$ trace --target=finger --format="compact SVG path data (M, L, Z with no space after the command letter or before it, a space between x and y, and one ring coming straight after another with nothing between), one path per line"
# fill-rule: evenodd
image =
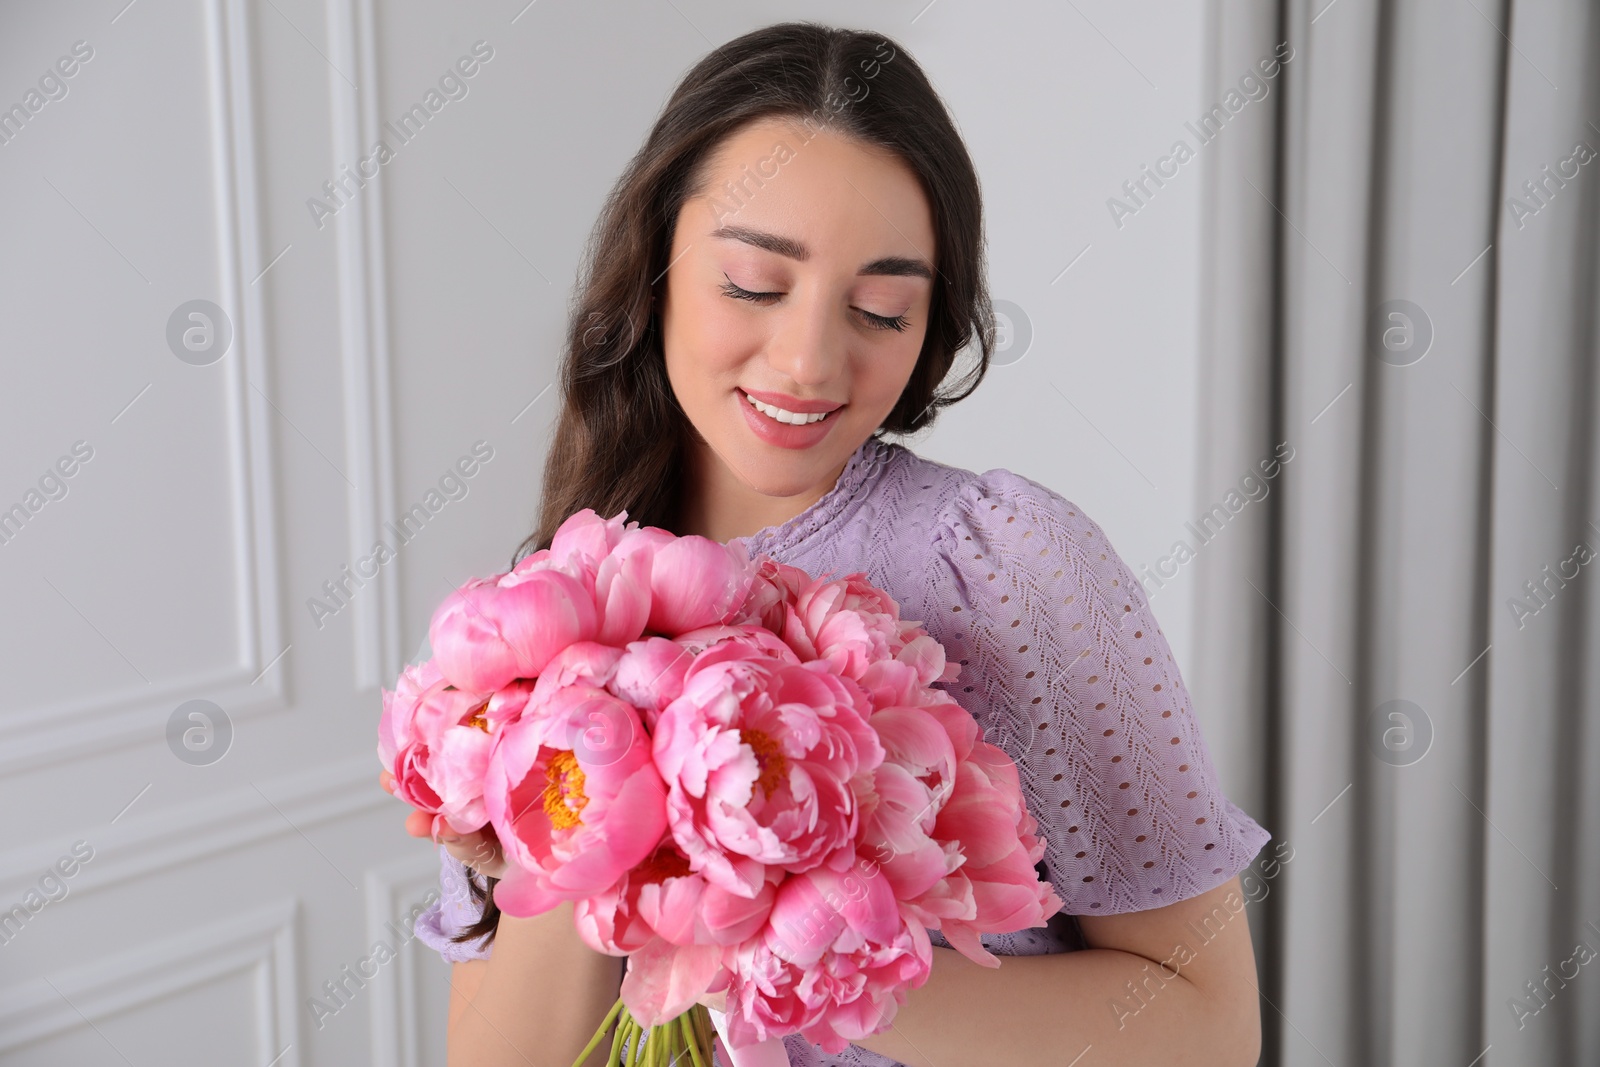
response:
M388 792L392 794L395 792L394 777L388 768L380 769L380 785Z
M480 835L460 845L461 861L477 869L495 869L503 862L503 854L499 844Z
M407 816L405 825L408 833L415 837L427 838L432 836L432 816L427 813L413 809Z
M498 843L479 831L457 837L454 841L446 843L465 861L469 858L485 862L489 862L499 857L501 853Z
M485 836L481 831L463 836L457 843L446 843L446 849L456 860L478 872L496 877L503 873L505 862L502 850L496 840Z

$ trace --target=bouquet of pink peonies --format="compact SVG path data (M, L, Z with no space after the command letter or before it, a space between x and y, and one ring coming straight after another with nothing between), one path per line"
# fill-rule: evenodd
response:
M551 542L506 573L466 582L436 609L429 630L432 659L407 668L384 700L378 752L401 798L462 834L492 826L508 862L493 899L508 916L532 916L571 900L580 936L596 951L629 957L619 999L578 1063L611 1031L613 1065L626 1043L630 1061L711 1063L713 1022L735 1063L785 1062L780 1038L796 1032L831 1053L890 1026L897 1009L931 972L930 928L983 966L1000 966L978 936L1042 925L1062 904L1033 868L1044 852L1009 756L982 740L973 717L933 684L957 678L942 646L860 573L824 579L729 544L601 517L587 508L564 521ZM727 1013L710 1013L700 999L721 992Z

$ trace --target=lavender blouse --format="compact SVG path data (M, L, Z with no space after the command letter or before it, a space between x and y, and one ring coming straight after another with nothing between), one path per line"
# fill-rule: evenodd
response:
M834 487L797 517L741 539L752 556L763 553L817 576L861 571L899 603L902 618L919 620L963 668L955 682L938 683L976 718L987 739L1016 760L1026 800L1047 844L1042 867L1065 905L1046 927L981 939L997 956L1056 953L1084 947L1073 916L1138 912L1192 897L1226 882L1250 863L1271 835L1223 794L1174 659L1134 576L1083 509L1044 486L999 467L980 474L922 458L901 445L872 437L852 454ZM452 962L489 956L482 942L451 943L448 939L476 918L463 867L441 847L441 896L415 923L416 936ZM895 1061L854 1045L834 1057L795 1034L785 1039L791 1065L896 1067Z

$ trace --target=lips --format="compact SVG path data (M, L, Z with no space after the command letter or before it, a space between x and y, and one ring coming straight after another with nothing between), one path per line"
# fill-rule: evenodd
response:
M799 414L810 414L830 412L844 406L842 403L819 399L803 399L779 392L745 389L740 389L744 394L766 404Z
M818 444L828 436L837 420L836 413L844 405L812 401L810 407L822 406L822 418L806 423L792 423L781 421L757 409L753 401L767 403L762 397L782 394L744 394L742 390L736 390L736 401L748 425L757 438L777 447L787 449L806 449ZM787 397L790 402L803 408L807 403Z

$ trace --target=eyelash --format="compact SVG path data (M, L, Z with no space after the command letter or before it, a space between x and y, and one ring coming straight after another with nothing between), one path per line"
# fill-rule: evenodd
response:
M857 308L868 321L870 327L876 329L904 331L910 323L903 314L892 318L874 314ZM724 294L732 298L747 300L758 303L768 297L775 298L782 295L781 293L763 293L747 291L730 281L720 287Z

